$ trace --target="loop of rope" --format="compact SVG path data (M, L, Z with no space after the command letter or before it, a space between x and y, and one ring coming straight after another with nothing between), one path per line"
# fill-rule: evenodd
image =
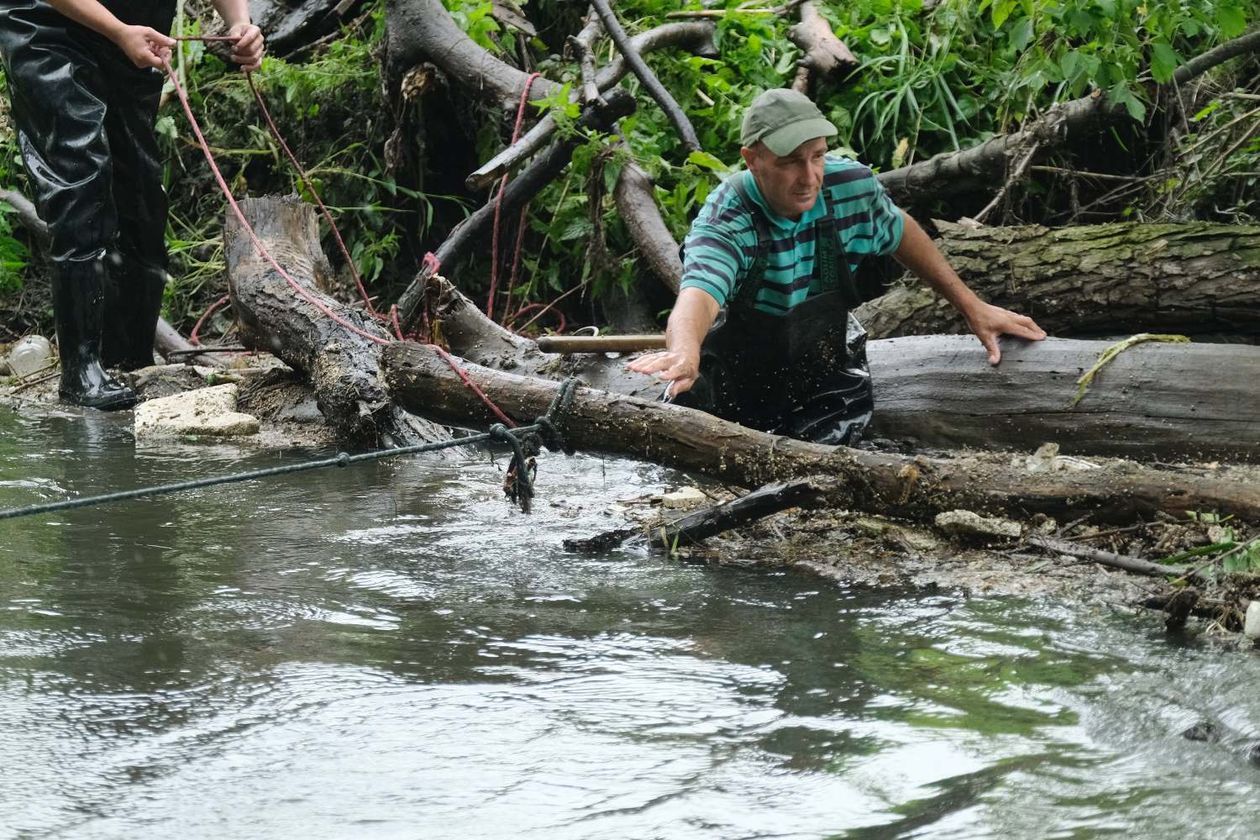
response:
M189 335L189 342L194 345L200 345L199 333L201 328L214 312L230 302L230 295L224 295L209 307L197 321Z
M567 455L573 455L575 450L563 435L559 425L571 407L575 395L578 379L572 376L564 380L544 415L536 418L533 425L537 428L537 433L549 450L562 451Z
M520 505L522 511L528 513L533 495L532 475L536 470L536 462L532 454L527 455L524 443L520 437L501 424L497 423L491 426L489 432L491 439L509 444L513 450L513 455L506 472L503 486L505 493L511 501Z

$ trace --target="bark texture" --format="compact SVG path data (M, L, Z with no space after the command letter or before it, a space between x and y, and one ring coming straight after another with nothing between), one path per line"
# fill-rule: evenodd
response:
M224 229L230 295L242 325L241 336L246 344L271 353L311 380L320 409L342 445L353 448L374 448L449 439L446 430L401 411L391 400L381 380L380 355L382 346L343 327L307 300L303 299L258 251L234 215L229 215ZM244 199L241 203L243 213L268 251L295 281L336 316L364 332L389 341L389 335L382 327L317 290L317 278L333 276L320 246L313 208L292 197Z
M938 244L967 283L990 302L1030 315L1052 334L1081 336L1145 332L1225 333L1242 336L1260 334L1260 227L1201 223L1175 224L1121 223L1051 229L1038 226L971 228L937 221L941 235ZM860 308L856 314L874 337L968 331L955 310L920 283L899 287Z
M1078 378L1095 363L1109 342L1055 339L1033 342L1003 339L1001 365L991 369L976 340L969 336L920 336L869 342L868 349L876 403L872 434L915 439L930 446L963 446L1016 449L1027 452L1046 442L1058 443L1063 453L1157 459L1222 459L1260 463L1260 346L1143 342L1121 352L1098 373L1078 403ZM1045 462L1043 469L1055 469L1056 463Z
M615 189L614 196L618 210L631 236L650 271L675 294L679 291L683 268L678 245L666 225L655 199L652 180L644 170L632 161L628 161L621 171Z

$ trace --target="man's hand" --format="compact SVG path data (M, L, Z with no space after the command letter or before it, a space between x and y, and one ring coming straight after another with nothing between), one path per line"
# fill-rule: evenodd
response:
M672 383L669 392L671 399L691 389L699 375L699 355L697 347L696 352L688 353L668 350L648 353L638 357L626 365L627 370L647 374L655 374L661 379Z
M228 32L228 36L236 38L232 48L231 58L243 71L252 72L260 68L264 50L264 37L259 27L251 23L240 23L231 27Z
M700 347L719 312L719 304L710 294L694 287L682 289L669 318L666 330L667 350L645 354L627 363L626 369L635 372L654 375L671 383L669 393L671 398L690 390L699 376Z
M1035 341L1045 339L1046 333L1031 318L991 304L977 301L976 305L964 314L970 328L988 352L988 360L991 365L997 365L1002 359L997 339L1004 334Z
M162 68L170 58L171 50L176 44L174 39L150 27L138 25L120 25L113 35L114 42L137 68Z

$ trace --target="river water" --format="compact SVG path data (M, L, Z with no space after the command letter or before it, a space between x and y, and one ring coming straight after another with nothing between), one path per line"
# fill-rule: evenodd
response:
M0 523L0 838L542 838L1253 837L1260 800L1260 770L1245 757L1249 742L1260 739L1260 657L1200 640L1169 640L1155 619L1108 608L949 593L852 589L796 573L706 568L631 549L593 558L565 553L560 540L622 525L609 506L680 482L677 474L630 462L543 455L535 514L524 516L501 498L501 462L407 458ZM231 446L172 444L136 451L124 415L19 417L0 410L0 506L8 507L280 464L326 453L245 453ZM1203 721L1225 734L1218 743L1189 742L1178 733Z

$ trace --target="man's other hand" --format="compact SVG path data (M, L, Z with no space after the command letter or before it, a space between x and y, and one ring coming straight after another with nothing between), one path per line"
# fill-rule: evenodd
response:
M1001 357L998 340L1002 334L1035 341L1046 338L1046 332L1031 318L988 303L981 303L971 312L967 313L967 320L970 328L988 352L988 360L991 365L999 364Z

